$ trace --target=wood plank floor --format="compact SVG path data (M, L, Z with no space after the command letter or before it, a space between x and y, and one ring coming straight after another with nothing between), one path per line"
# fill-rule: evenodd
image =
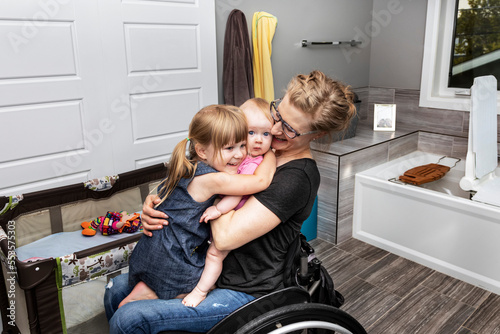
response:
M332 276L336 289L344 295L346 303L340 308L355 317L365 328L369 334L410 334L421 333L432 334L436 333L449 334L500 334L500 296L489 292L378 248L352 238L338 245L333 244L318 238L311 241L317 255Z
M433 334L500 334L500 296L453 278L360 241L352 238L338 245L317 238L311 241L317 255L332 276L335 286L345 297L345 303L341 308L357 319L365 328L369 334L414 334L418 333ZM68 330L69 334L104 333L109 332L106 317L102 314L84 325Z

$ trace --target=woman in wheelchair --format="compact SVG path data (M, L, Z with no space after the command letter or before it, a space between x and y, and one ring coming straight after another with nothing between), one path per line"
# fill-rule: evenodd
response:
M356 111L353 101L354 94L343 84L329 78L321 72L315 70L308 75L298 75L291 80L283 98L271 102L270 112L274 121L272 146L276 153L277 169L269 188L250 197L243 207L220 217L211 224L214 245L220 250L231 250L224 262L223 270L215 287L197 307L188 307L182 304L181 299L161 300L142 300L129 303L118 309L119 302L130 292L126 274L115 277L106 290L104 300L111 333L158 333L164 331L206 332L228 315L242 306L264 296L276 296L283 287L284 260L290 244L298 236L303 222L310 214L319 188L320 176L310 148L310 142L331 132L345 130ZM157 199L150 195L144 203L142 219L146 235L152 230L161 229L166 220L163 213L152 209ZM276 298L278 304L274 303L272 309L279 307L280 298ZM231 332L222 329L219 333ZM162 263L150 263L157 266Z

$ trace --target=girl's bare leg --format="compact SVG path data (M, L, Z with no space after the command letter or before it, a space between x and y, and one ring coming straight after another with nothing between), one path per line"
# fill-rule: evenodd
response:
M227 255L229 251L220 251L211 243L207 252L205 266L203 272L197 285L183 300L182 303L187 306L196 307L199 303L205 299L207 294L216 282L221 273L222 269L222 264L224 259Z
M131 302L139 300L156 299L158 299L158 297L154 291L150 288L145 283L141 281L135 286L129 295L122 300L118 307L119 308L128 303Z

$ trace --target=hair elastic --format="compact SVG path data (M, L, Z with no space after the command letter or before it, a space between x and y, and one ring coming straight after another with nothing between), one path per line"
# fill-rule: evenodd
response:
M186 139L189 143L190 139L188 136Z

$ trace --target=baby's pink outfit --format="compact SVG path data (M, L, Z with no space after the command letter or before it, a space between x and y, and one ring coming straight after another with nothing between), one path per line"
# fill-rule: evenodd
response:
M240 165L238 169L238 174L243 174L250 175L254 173L256 169L263 160L263 156L251 157L253 156L247 156L244 160ZM249 197L248 195L244 195L238 205L234 209L237 210L243 206L246 201Z

